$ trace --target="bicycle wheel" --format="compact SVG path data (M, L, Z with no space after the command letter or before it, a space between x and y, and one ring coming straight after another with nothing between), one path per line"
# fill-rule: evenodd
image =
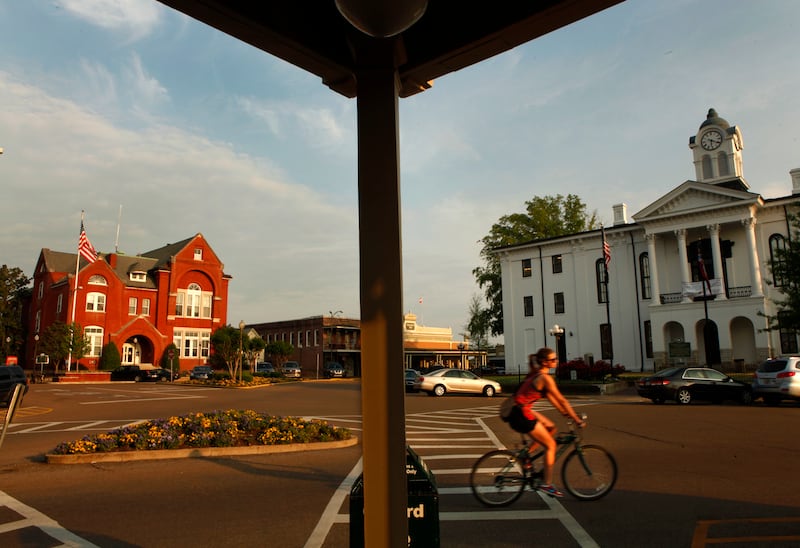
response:
M611 454L603 448L595 445L585 445L575 449L566 457L562 470L562 478L565 488L571 495L580 500L597 500L608 494L612 490L617 478L617 466L615 460Z
M517 500L522 494L527 481L521 463L517 461L515 452L508 450L495 450L487 453L478 459L472 469L470 476L470 487L475 497L485 506L494 507L506 506Z

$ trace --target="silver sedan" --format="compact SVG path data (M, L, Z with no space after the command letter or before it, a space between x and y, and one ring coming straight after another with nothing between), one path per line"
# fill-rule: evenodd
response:
M432 396L441 396L449 392L456 393L465 393L482 394L490 398L501 391L501 386L497 382L479 377L470 371L452 368L446 368L433 371L420 377L420 390L426 392Z

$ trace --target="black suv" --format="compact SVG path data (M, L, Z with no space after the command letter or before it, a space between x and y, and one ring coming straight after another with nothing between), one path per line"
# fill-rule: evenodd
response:
M28 392L28 381L24 371L20 366L4 366L0 365L0 404L8 407L15 385L20 384L24 386L23 395Z

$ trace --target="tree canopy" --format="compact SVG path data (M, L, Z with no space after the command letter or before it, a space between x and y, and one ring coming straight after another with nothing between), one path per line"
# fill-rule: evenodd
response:
M24 303L31 292L30 284L31 279L25 275L19 267L9 267L3 263L0 267L0 340L4 342L2 346L4 356L17 354L24 340L24 327L22 323Z
M790 237L784 240L783 245L776 249L770 266L776 283L775 288L783 295L783 299L775 301L778 311L775 316L768 316L768 330L778 330L791 333L795 336L800 330L800 239L800 217L798 213L800 206L796 206L794 212L788 215L790 223Z
M596 212L587 213L586 206L578 196L571 194L565 196L559 195L554 196L534 197L525 203L525 211L502 216L491 228L490 233L479 241L483 244L481 254L484 264L472 270L479 287L483 289L488 308L476 311L470 307L470 325L487 322L493 336L503 334L502 294L500 264L494 251L503 247L530 242L541 239L582 232L597 228Z

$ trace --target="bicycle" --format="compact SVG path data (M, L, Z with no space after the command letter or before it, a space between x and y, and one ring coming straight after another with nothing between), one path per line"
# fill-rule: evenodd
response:
M473 466L470 475L470 486L473 494L484 506L495 507L507 506L519 499L527 486L536 491L543 483L543 475L545 448L540 447L531 455L528 450L533 441L523 434L522 447L516 450L502 449L489 451L478 459ZM601 499L612 490L617 478L617 465L613 456L605 449L597 445L583 445L581 431L569 420L569 430L556 434L557 450L556 457L557 461L571 448L563 463L561 474L565 490L578 500L589 501ZM587 416L583 415L582 420L586 422Z

